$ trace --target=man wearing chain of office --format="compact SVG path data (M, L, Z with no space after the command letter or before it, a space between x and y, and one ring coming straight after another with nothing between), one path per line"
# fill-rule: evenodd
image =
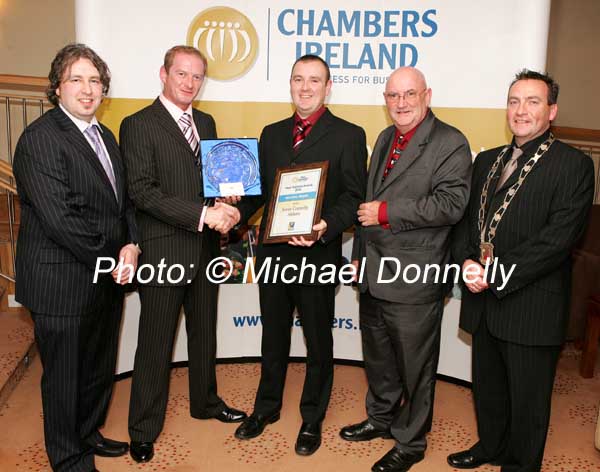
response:
M475 160L469 206L461 223L457 226L453 244L455 259L474 275L465 285L461 309L460 327L472 335L472 368L473 392L480 441L469 449L448 456L448 463L455 468L470 469L488 463L502 466L501 472L531 472L540 470L549 422L552 388L560 349L565 337L570 289L570 253L584 229L594 190L594 170L592 160L580 151L556 139L549 128L557 113L558 84L546 74L524 70L517 74L509 89L507 103L507 123L514 137L509 145L480 153ZM516 265L512 276L504 288L484 276L485 265L495 260L506 266ZM478 275L473 274L473 267L479 270Z

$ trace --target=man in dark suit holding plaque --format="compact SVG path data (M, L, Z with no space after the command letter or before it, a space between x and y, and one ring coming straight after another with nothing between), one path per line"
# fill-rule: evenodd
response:
M94 472L94 454L113 458L127 453L128 443L104 438L99 431L106 417L113 386L124 291L118 284L127 283L131 268L125 268L119 278L118 269L110 276L100 258L117 262L120 258L135 269L139 252L133 208L127 196L124 171L117 143L111 131L96 120L96 112L109 89L110 73L106 64L94 51L82 44L69 44L59 51L53 61L49 75L48 98L55 106L26 128L18 142L15 154L14 169L21 205L21 220L16 261L16 299L31 311L36 342L43 368L41 385L46 449L52 470L63 472Z
M329 166L320 221L312 229L318 234L314 241L295 236L289 243L264 244L260 242L257 252L257 272L269 259L274 264L292 264L299 268L303 260L316 266L317 271L326 264L340 268L342 232L354 223L358 206L363 199L366 179L366 140L364 131L359 127L334 116L324 105L332 85L328 64L317 56L307 55L298 59L291 70L290 91L296 110L293 116L264 128L260 140L259 153L263 192L261 197L243 199L238 206L243 222L252 216L262 205L266 204L261 225L261 238L265 238L265 231L277 168L281 168L328 161ZM321 426L329 401L333 380L333 350L332 327L334 311L335 282L320 282L311 276L311 270L305 272L305 277L296 277L292 283L285 283L280 279L259 279L260 301L263 327L261 377L253 412L238 428L235 434L238 439L249 439L260 435L268 424L279 419L288 360L294 309L298 309L307 347L306 375L300 407L303 422L294 448L299 455L311 455L321 444Z
M507 123L514 136L511 144L480 153L474 163L471 198L466 214L457 229L453 245L455 259L474 275L463 291L460 327L472 335L472 369L473 391L480 440L468 450L450 454L447 462L454 468L469 469L491 462L501 465L503 472L536 472L541 468L550 414L551 397L557 360L567 327L570 289L571 251L584 230L594 191L594 170L592 160L580 151L553 138L550 126L557 114L558 84L547 75L523 69L509 87L507 103ZM507 267L515 266L506 286L485 279L485 265L495 261Z
M343 439L350 441L363 441L380 437L395 438L396 444L371 470L378 472L405 472L415 463L423 459L426 446L426 434L431 428L435 384L444 298L451 287L431 271L426 271L426 265L438 266L442 272L450 257L449 237L452 226L460 220L468 202L471 162L471 157L467 141L461 132L437 119L429 107L432 94L421 71L405 66L393 72L388 79L384 95L388 112L393 123L379 135L372 154L367 187L366 203L361 204L358 214L361 225L355 236L353 259L364 265L364 278L360 283L360 319L365 367L369 384L366 405L368 418L363 422L343 428L340 433Z
M245 418L245 414L226 405L217 394L215 367L216 343L217 286L206 278L205 271L210 260L219 255L219 232L225 233L237 222L235 209L222 202L210 207L204 204L201 168L198 164L199 139L216 137L215 122L211 116L193 108L192 103L203 83L208 62L197 49L187 46L175 46L166 53L160 76L164 91L152 104L124 120L120 132L121 144L132 199L135 203L142 250L140 264L149 264L156 268L163 264L166 268L179 264L185 271L169 280L168 271L140 284L139 291L141 306L138 340L133 373L129 416L130 454L138 463L151 460L154 453L153 444L163 427L168 397L170 364L176 331L182 306L185 314L187 333L191 416L201 419L213 418L223 422L237 422Z

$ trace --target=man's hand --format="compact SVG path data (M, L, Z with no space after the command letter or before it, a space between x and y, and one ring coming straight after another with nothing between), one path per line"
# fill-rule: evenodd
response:
M238 209L223 202L217 202L213 207L209 207L207 210L204 221L210 228L220 232L220 233L225 234L234 226L239 222L241 216Z
M241 199L241 196L227 196L225 197L218 197L214 200L217 202L221 202L225 203L229 205L234 205L238 203Z
M138 256L141 252L137 245L131 243L122 247L119 253L119 262L111 274L116 283L123 285L127 284L133 277L137 269Z
M359 222L364 226L370 226L379 224L379 220L378 216L379 212L379 208L381 204L381 201L375 201L370 202L362 203L357 211L358 217Z
M311 246L322 237L325 232L327 228L327 224L325 220L321 219L318 223L313 226L313 231L317 231L317 235L315 240L307 240L302 236L298 237L294 237L287 243L293 246L300 246L309 247Z
M483 266L477 262L468 258L463 264L462 269L463 274L467 272L464 278L466 287L473 293L479 293L488 288L488 284L484 278L484 274L485 270Z

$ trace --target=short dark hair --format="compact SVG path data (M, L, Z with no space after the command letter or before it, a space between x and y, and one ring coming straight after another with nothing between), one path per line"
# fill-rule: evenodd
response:
M330 74L330 70L329 66L325 60L324 60L320 57L316 55L311 54L307 54L300 57L295 61L292 67L292 71L293 71L295 66L300 62L308 62L315 61L319 62L325 67L326 71L326 81L329 81L331 76Z
M174 60L174 57L179 53L194 55L201 59L204 65L204 73L206 76L208 64L206 57L196 48L191 46L183 45L178 45L170 48L166 53L164 57L163 68L168 72Z
M66 71L71 67L73 63L80 59L88 59L98 71L100 75L100 80L103 87L102 92L105 96L108 92L111 78L110 71L107 65L92 49L85 45L80 43L71 43L62 48L56 55L52 62L50 71L48 75L49 83L46 92L47 98L53 105L58 106L59 100L56 91L59 87Z
M542 81L547 84L548 90L548 94L547 99L548 105L552 105L557 103L558 96L559 92L559 84L548 74L529 70L525 68L520 71L515 75L515 79L511 83L509 89L518 81L523 80L538 80Z

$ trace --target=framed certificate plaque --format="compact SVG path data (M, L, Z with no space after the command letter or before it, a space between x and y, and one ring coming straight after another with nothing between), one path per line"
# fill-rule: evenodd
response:
M293 237L303 237L314 240L317 234L312 229L313 225L320 221L323 200L329 162L324 161L316 163L306 164L277 169L275 179L273 191L269 204L269 210L265 233L263 239L263 244L288 242Z

